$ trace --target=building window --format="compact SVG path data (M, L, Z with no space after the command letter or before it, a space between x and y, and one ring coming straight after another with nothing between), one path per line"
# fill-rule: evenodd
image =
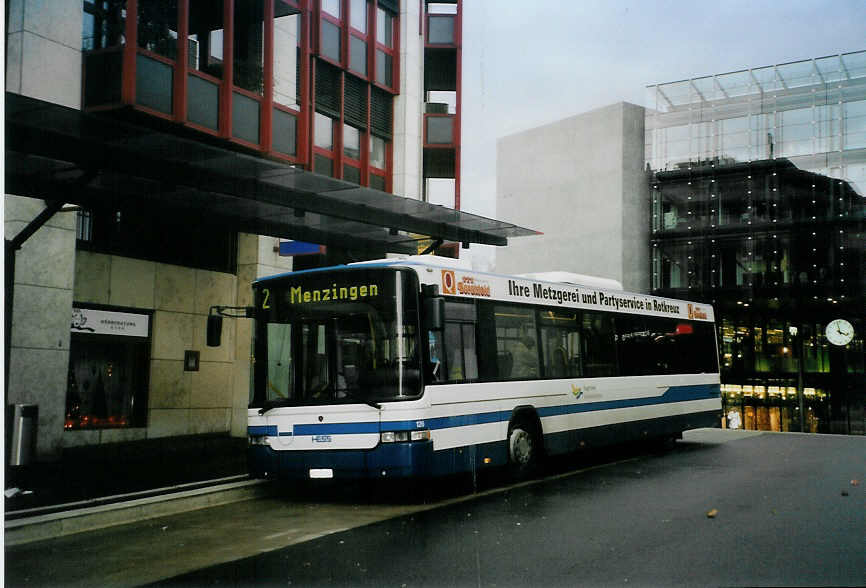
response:
M361 176L360 169L352 165L344 164L343 169L343 180L356 184L361 184Z
M321 154L315 153L314 156L314 172L318 174L330 177L333 177L334 173L334 163L332 159Z
M377 43L384 45L389 48L393 49L393 24L394 18L391 14L379 7L377 9L377 22L376 37Z
M346 157L356 160L360 160L361 155L360 151L361 143L361 132L357 129L348 125L344 125L343 129L343 152Z
M340 63L341 57L340 27L336 24L322 17L321 24L320 54L325 57L337 63Z
M261 0L248 2L234 2L233 73L234 85L257 94L263 94L264 35L264 4Z
M138 427L145 426L150 350L150 313L75 307L72 314L69 372L66 399L66 413L65 426L66 430Z
M454 29L455 17L451 15L430 15L428 23L428 42L431 44L454 44L455 40Z
M393 85L393 59L391 55L381 50L377 49L376 52L376 60L375 64L376 68L376 82L383 85L390 87Z
M320 113L315 112L315 127L314 131L315 141L314 143L316 147L330 151L333 149L333 119Z
M177 28L177 17L178 9L176 0L138 0L138 46L142 48L172 60L176 59L178 35Z
M381 169L385 169L386 165L386 141L376 136L370 135L370 166Z
M126 12L125 0L102 0L98 1L84 0L83 32L82 37L82 51L89 51L124 45L125 40L124 33Z
M219 79L223 78L223 40L224 32L222 2L213 2L209 0L190 0L189 9L188 65L190 69L202 72Z
M350 35L349 41L350 47L349 65L351 70L360 74L365 77L367 76L367 45L364 40L354 35Z
M300 17L296 14L291 13L287 5L282 2L276 2L275 6L273 43L274 65L274 103L296 108L298 107L298 79L300 74L299 67Z
M350 13L350 26L361 33L367 33L367 0L351 0Z
M321 0L321 7L322 11L329 14L334 17L338 19L341 17L341 12L340 8L341 4L341 0Z

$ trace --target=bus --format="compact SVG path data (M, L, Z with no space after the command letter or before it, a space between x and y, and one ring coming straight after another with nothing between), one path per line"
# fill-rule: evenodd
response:
M426 255L405 258L286 273L258 279L253 285L254 306L244 313L254 319L248 431L248 463L252 477L284 479L423 478L507 466L520 478L532 474L544 457L633 440L676 438L686 429L720 426L720 382L713 309L708 305L572 283L470 271Z

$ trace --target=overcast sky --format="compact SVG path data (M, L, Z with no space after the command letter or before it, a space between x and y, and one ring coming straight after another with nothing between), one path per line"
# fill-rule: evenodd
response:
M721 0L714 2L671 0L464 0L463 55L461 209L485 216L496 217L496 140L501 137L623 100L644 106L647 85L866 49L866 0Z

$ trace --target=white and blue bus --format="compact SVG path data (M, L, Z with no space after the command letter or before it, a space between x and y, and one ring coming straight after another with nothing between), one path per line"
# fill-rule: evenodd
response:
M638 439L676 437L689 428L719 426L721 409L719 371L713 312L711 306L596 287L463 270L427 256L288 273L259 279L253 285L255 306L246 313L254 318L252 386L248 416L249 462L251 476L292 479L325 478L404 478L436 476L508 465L519 475L532 471L543 456Z

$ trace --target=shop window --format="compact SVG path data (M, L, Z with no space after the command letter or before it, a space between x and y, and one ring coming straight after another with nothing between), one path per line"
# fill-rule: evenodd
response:
M88 308L74 308L72 313L69 374L66 398L66 413L65 426L66 430L138 427L145 426L150 350L150 314Z

